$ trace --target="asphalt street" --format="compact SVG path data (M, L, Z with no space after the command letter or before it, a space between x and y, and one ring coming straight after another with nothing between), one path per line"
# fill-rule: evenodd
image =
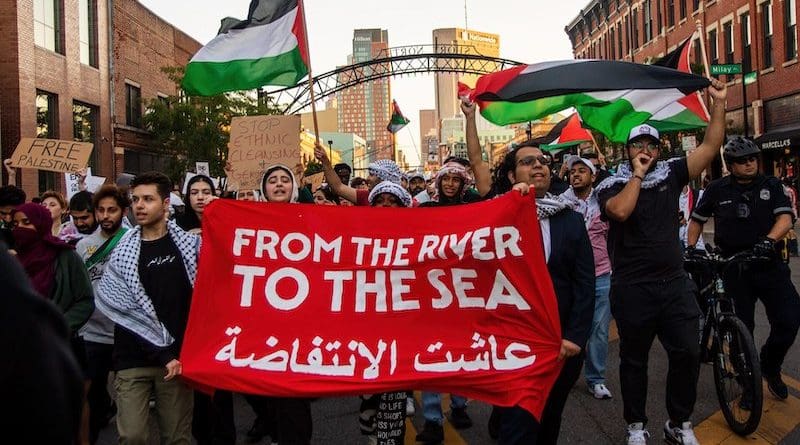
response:
M783 368L785 379L790 387L790 398L780 402L764 390L764 414L758 431L747 438L741 438L729 431L721 415L715 392L711 365L702 366L698 388L698 398L693 418L697 434L702 444L754 444L793 445L800 444L800 347L796 342L790 351ZM612 326L607 375L607 383L614 396L612 400L596 400L590 395L584 381L580 380L573 390L564 412L560 444L623 444L625 437L625 426L622 415L623 408L620 393L618 366L618 342ZM312 444L368 444L367 439L360 435L357 421L359 402L357 397L316 400L312 405L314 425ZM664 403L667 362L662 346L656 341L650 355L649 374L648 414L650 421L648 428L652 434L651 443L663 443L661 431L667 416ZM469 401L468 412L474 422L473 428L457 431L449 423L445 424L446 444L493 444L486 427L491 407L481 401ZM237 443L248 443L245 434L254 420L254 414L242 397L236 396L235 401L235 419L237 427ZM755 342L759 348L769 333L769 326L760 304L756 320ZM415 444L414 437L424 422L418 403L415 418L407 420L406 444ZM99 444L117 443L116 433L113 423L103 431ZM791 263L794 286L800 285L800 260L794 258ZM157 430L151 417L152 431L150 443L158 443ZM266 438L258 444L270 444ZM445 412L450 411L445 400ZM415 393L418 402L420 393Z

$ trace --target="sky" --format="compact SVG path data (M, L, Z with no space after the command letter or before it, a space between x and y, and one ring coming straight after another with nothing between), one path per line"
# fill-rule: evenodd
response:
M588 4L590 0L559 0L554 2L541 0L403 0L396 1L354 0L304 0L312 69L314 73L324 73L346 63L347 55L352 53L353 30L360 28L380 28L388 30L390 47L432 43L432 30L439 28L465 27L465 5L468 29L500 35L500 57L526 63L573 58L570 43L563 29ZM153 12L205 45L215 36L221 19L228 16L244 19L247 15L249 0L138 0ZM405 129L398 133L398 147L405 152L408 163L417 166L418 156L414 149L419 147L419 109L434 109L434 77L426 74L391 79L392 96L410 120L409 131Z

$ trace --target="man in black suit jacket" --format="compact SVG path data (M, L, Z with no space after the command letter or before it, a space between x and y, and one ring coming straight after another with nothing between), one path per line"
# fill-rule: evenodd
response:
M567 207L566 203L547 193L550 186L552 158L540 150L536 142L523 143L507 154L502 162L495 170L493 185L488 179L488 166L482 159L480 147L474 127L474 104L462 104L462 109L467 117L467 142L469 155L479 193L488 198L515 189L527 194L530 186L534 187L537 198L537 209L548 268L557 298L562 329L562 343L559 359L566 361L551 391L539 422L528 412L517 406L510 408L496 408L492 417L499 426L499 444L557 444L562 413L569 392L579 377L583 362L583 351L590 333L594 311L595 289L594 259L591 245L582 217Z

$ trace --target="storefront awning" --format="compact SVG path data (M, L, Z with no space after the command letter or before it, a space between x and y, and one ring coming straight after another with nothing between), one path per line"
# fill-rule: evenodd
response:
M761 150L765 151L786 149L792 146L796 147L800 147L800 128L794 128L785 130L766 133L756 138L755 142Z

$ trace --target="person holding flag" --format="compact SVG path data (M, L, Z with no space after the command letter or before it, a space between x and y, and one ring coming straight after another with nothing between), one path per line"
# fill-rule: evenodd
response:
M616 173L598 185L596 189L603 218L609 221L608 249L613 271L611 282L610 305L620 334L620 377L628 444L645 444L649 434L645 428L648 421L646 410L648 358L653 341L657 335L667 352L669 363L666 391L666 402L669 418L664 426L664 436L668 444L698 445L690 419L694 408L699 368L700 349L697 339L701 314L695 296L696 288L683 270L683 252L679 239L679 221L676 214L676 204L684 186L708 167L715 157L724 139L726 85L713 79L709 93L713 100L711 120L702 143L691 156L658 162L661 151L659 131L649 125L638 125L630 131L626 148L629 162L620 165Z

